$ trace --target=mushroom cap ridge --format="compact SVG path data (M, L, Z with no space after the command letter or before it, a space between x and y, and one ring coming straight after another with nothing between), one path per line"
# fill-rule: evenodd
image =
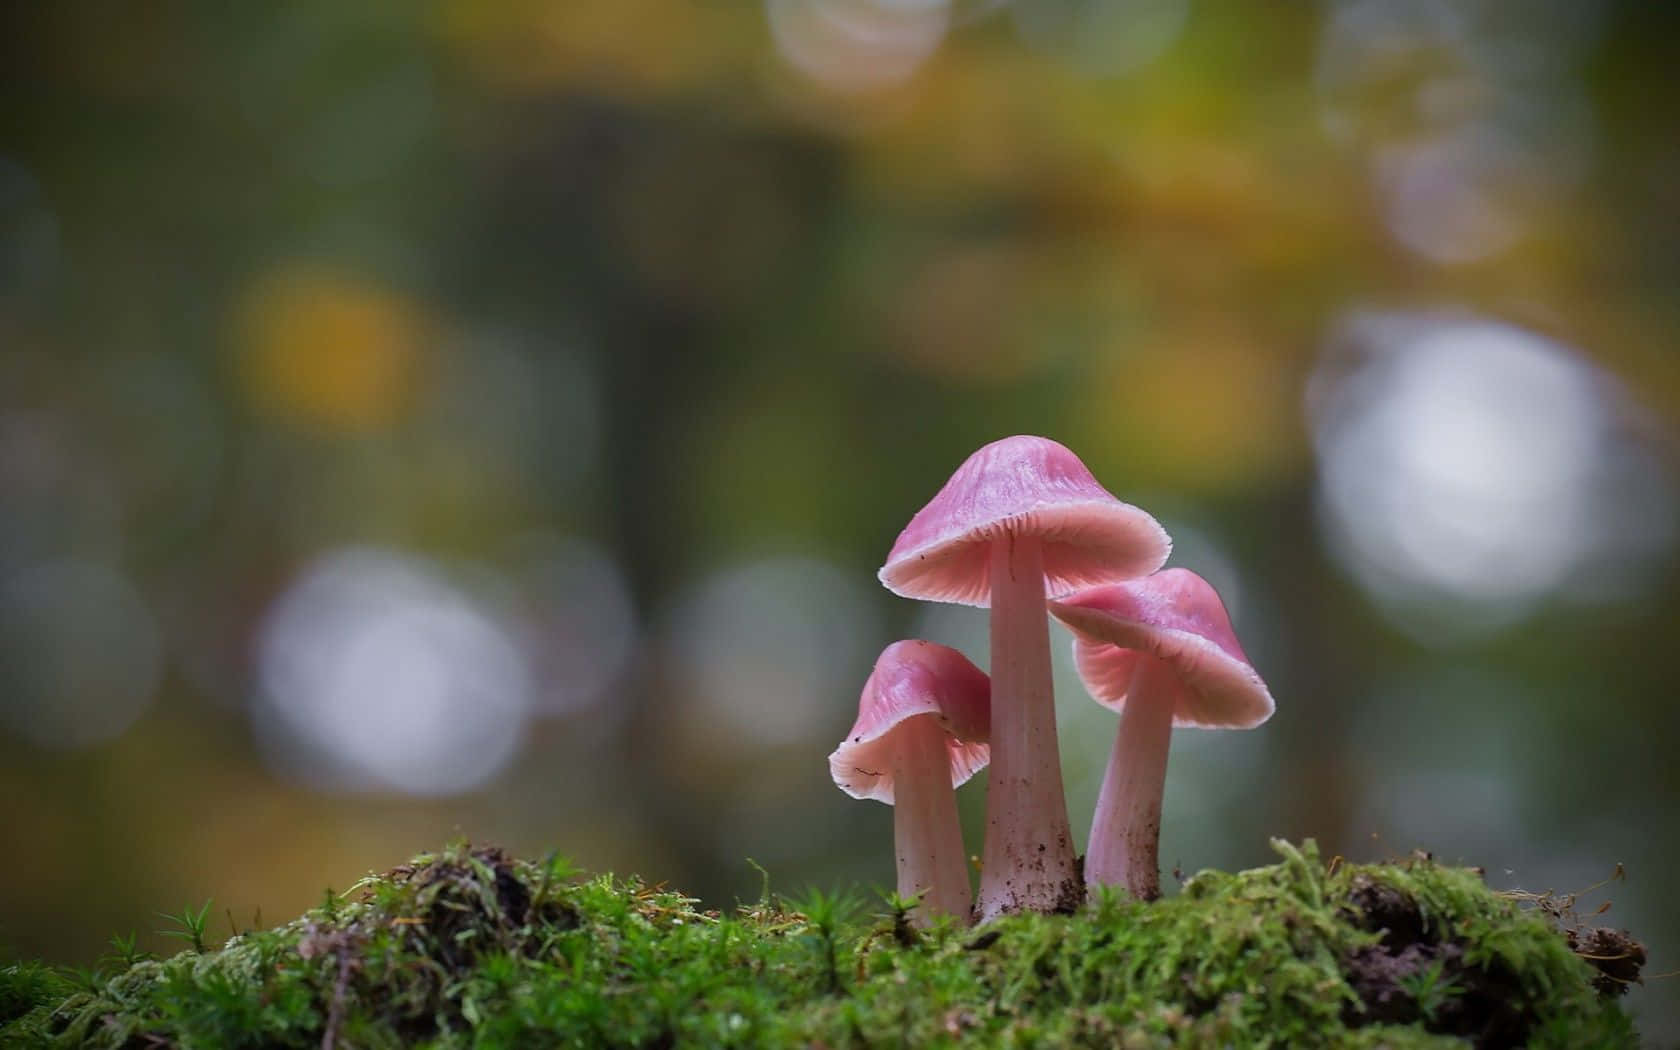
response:
M1120 501L1102 487L1073 452L1053 440L1032 436L1014 436L990 443L970 456L900 534L878 576L889 590L904 597L987 607L990 603L989 548L992 540L1008 535L1033 534L1043 542L1046 593L1053 597L1098 584L1139 577L1159 569L1170 552L1170 539L1156 520L1145 511Z
M895 801L893 766L894 730L911 718L933 717L945 732L952 786L960 786L989 763L990 679L957 650L928 641L908 640L894 643L882 652L861 693L857 721L840 746L828 758L834 783L853 798L872 798L890 805Z
M1122 707L1141 653L1157 658L1172 666L1180 682L1173 720L1174 727L1251 728L1268 720L1275 708L1273 697L1239 645L1222 601L1207 582L1191 571L1175 567L1143 579L1086 590L1068 599L1049 603L1050 612L1075 632L1074 653L1080 676L1093 698L1114 710Z

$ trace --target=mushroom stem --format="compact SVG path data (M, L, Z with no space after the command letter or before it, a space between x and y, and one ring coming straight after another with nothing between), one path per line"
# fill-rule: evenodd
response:
M1075 910L1082 900L1063 790L1055 720L1041 541L1035 536L1006 535L993 542L990 560L992 717L991 756L987 800L987 818L977 910L979 921L1015 911L1064 912Z
M921 896L921 905L912 913L918 925L929 925L936 914L953 915L966 921L971 911L972 894L951 776L951 762L944 732L932 715L925 715L908 720L903 727L904 740L894 764L895 801L894 806L895 849L897 864L897 891L901 897Z
M1164 786L1178 679L1166 663L1141 652L1127 691L1116 736L1094 814L1084 869L1087 886L1119 885L1143 901L1159 897L1158 846Z

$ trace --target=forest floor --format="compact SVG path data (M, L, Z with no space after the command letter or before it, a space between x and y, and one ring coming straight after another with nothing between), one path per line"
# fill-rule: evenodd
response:
M46 1047L164 1048L321 1047L742 1047L1025 1046L1159 1047L1620 1048L1638 1043L1618 994L1638 978L1645 951L1624 932L1582 925L1566 900L1491 892L1477 870L1443 866L1422 855L1382 866L1324 862L1313 846L1274 841L1279 863L1238 873L1199 872L1175 896L1148 903L1106 894L1073 916L1012 916L974 929L946 920L924 929L894 905L820 893L790 900L770 891L730 912L706 911L678 892L608 876L584 876L562 861L532 862L461 844L369 878L283 926L237 935L218 948L202 942L203 916L183 916L183 937L194 946L167 960L143 957L128 944L115 973L66 973L34 962L0 966L0 1050Z

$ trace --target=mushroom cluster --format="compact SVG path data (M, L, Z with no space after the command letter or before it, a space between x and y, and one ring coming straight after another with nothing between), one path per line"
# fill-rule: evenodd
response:
M1237 642L1224 606L1207 581L1184 569L1161 570L1172 544L1153 516L1110 495L1068 448L1042 437L1016 436L991 443L971 455L900 534L878 576L888 589L907 598L990 607L991 673L989 678L955 650L922 641L896 642L883 653L863 689L857 724L829 760L832 777L845 792L894 805L899 894L919 898L918 922L942 914L982 921L1010 912L1073 912L1091 887L1115 885L1144 900L1159 896L1157 840L1171 727L1250 728L1269 718L1274 702ZM1065 803L1057 742L1048 631L1050 614L1072 629L1079 675L1094 700L1121 713L1118 732L1099 796L1081 877ZM953 791L988 762L986 818L978 895L972 899Z

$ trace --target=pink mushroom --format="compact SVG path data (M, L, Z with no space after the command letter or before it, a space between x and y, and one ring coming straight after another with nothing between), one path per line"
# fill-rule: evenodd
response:
M898 893L905 898L923 895L917 919L924 923L935 913L968 918L971 908L971 888L953 791L988 763L990 684L987 676L956 650L924 640L895 642L881 654L861 693L858 718L847 738L828 758L835 784L855 798L871 798L894 806Z
M1083 899L1064 799L1056 735L1045 598L1096 584L1142 576L1160 567L1171 548L1167 535L1150 515L1111 496L1068 448L1044 438L1018 435L989 444L972 455L900 534L878 576L889 589L904 597L991 607L992 763L988 779L987 820L977 913L981 920L1014 911L1071 912Z
M1159 896L1158 847L1162 800L1171 729L1176 726L1224 729L1257 727L1272 715L1275 703L1237 641L1222 601L1205 579L1177 567L1140 580L1097 588L1048 605L1052 613L1075 632L1074 652L1082 680L1094 699L1122 714L1094 815L1084 869L1087 886L1118 885L1145 901Z

